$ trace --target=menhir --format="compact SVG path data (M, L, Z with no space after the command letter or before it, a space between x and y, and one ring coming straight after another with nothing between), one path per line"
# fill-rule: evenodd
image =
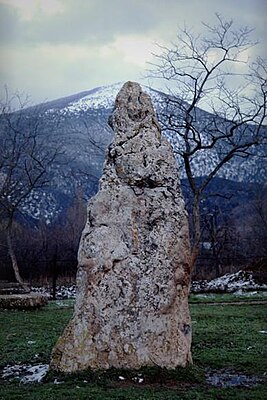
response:
M161 135L150 98L137 83L127 82L120 91L116 99L114 112L110 118L110 124L116 135L107 152L103 175L101 179L99 192L89 201L87 222L83 232L78 253L77 294L74 316L55 346L52 355L51 368L66 372L89 369L125 368L137 369L143 366L157 366L171 368L178 366L184 366L191 361L191 324L188 306L188 288L190 279L189 264L189 240L187 216L182 198L176 163L170 144Z

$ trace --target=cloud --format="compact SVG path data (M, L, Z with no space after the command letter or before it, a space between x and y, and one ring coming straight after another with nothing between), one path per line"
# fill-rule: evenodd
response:
M33 0L25 1L12 0L8 6L7 0L0 0L1 6L5 9L3 13L3 23L8 13L8 23L5 24L5 30L8 31L8 26L13 25L13 30L22 42L27 43L53 43L57 44L68 43L107 43L113 40L116 36L124 34L145 33L151 31L160 21L161 17L158 12L157 8L153 7L153 3L140 0L133 0L129 1L117 0L110 1L102 0L91 0L87 1L81 0L45 0Z
M56 14L64 10L63 3L59 0L37 0L39 1L33 0L1 0L1 3L11 6L11 8L18 10L21 19L26 20L33 20L36 14L40 14L47 15Z
M14 43L16 44L23 33L23 25L20 20L18 10L9 6L0 3L0 42L8 44Z
M9 68L5 68L2 63L0 70L0 74L2 75L4 82L12 82L12 90L20 89L22 81L24 91L39 101L64 96L95 87L120 81L133 80L139 80L139 76L141 76L142 68L135 64L128 62L123 56L118 63L118 54L116 51L106 56L104 48L89 46L89 47L78 45L74 46L65 44L57 45L44 44L31 49L22 46L19 51L11 48L7 49L0 48L0 50L9 66Z
M110 1L102 0L0 0L2 20L1 27L4 34L3 42L9 35L9 42L34 44L51 43L58 44L69 43L106 44L114 41L118 36L129 35L147 35L157 40L168 40L175 39L177 25L186 23L190 26L201 29L201 20L209 22L214 19L214 13L219 12L227 18L233 18L241 24L255 25L262 32L265 28L265 19L264 8L265 0L226 0L220 3L209 0L204 0L200 2L196 0L181 1L177 0L114 0ZM239 12L242 6L242 13Z
M125 35L116 37L114 41L104 46L100 49L100 53L103 57L108 58L114 56L125 61L125 62L139 67L146 68L147 64L153 57L153 53L158 52L158 47L154 43L152 38L147 36L141 35Z
M7 84L15 89L23 90L30 94L38 101L73 93L100 85L131 79L137 80L146 67L146 61L151 60L151 53L155 48L153 42L167 44L176 40L177 26L186 23L194 28L194 32L200 32L203 28L200 21L215 22L214 13L218 12L227 18L233 18L239 25L246 24L256 28L254 36L265 43L266 29L265 18L266 0L226 0L219 2L210 0L121 0L0 0L0 53L1 57L0 74L0 85ZM259 47L259 53L263 51L263 46Z

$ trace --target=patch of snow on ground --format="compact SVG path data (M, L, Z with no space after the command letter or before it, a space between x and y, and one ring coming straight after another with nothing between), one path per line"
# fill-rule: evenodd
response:
M260 294L261 296L261 297L265 298L266 297L267 299L267 294L266 285L262 285L261 288L256 291L245 291L239 290L233 293L236 296L251 297L256 296Z
M58 385L64 383L64 381L58 381L56 378L53 383L56 385Z
M210 281L205 280L201 281L193 281L191 287L191 293L216 292L222 293L223 292L230 292L228 293L238 292L239 293L253 290L255 293L255 290L267 290L267 285L264 284L260 285L255 283L252 273L240 270L236 273L232 274L229 273L217 278Z
M144 382L144 379L141 374L138 374L136 377L132 378L133 381L139 383L140 384Z
M206 377L207 382L213 386L225 388L230 387L252 387L262 382L262 379L258 377L253 376L249 376L242 374L234 373L226 371L221 373L217 372L207 374Z
M267 294L267 284L257 284L253 279L252 273L241 270L233 274L226 274L218 278L208 281L209 280L197 281L193 281L191 285L191 293L195 293L203 297L212 295L207 293L232 293L239 296L241 295L246 296L257 296L261 290L261 295ZM76 285L61 285L56 287L56 300L75 299L76 295ZM49 295L52 299L52 288L46 287L32 287L30 291Z
M76 286L74 285L70 285L72 286L58 286L57 289L56 295L58 299L66 299L75 298L76 296Z
M221 277L208 281L209 280L197 281L193 281L191 285L191 293L195 293L199 296L208 297L212 297L212 293L223 293L227 292L239 296L250 296L252 297L258 295L260 290L261 295L267 295L267 284L257 284L253 279L252 273L241 270L233 274L227 274ZM56 287L56 300L75 299L76 295L76 285L61 285ZM48 295L52 299L52 288L46 287L31 287L31 291Z
M4 379L10 380L17 379L23 384L41 382L43 378L44 378L48 371L49 365L47 364L27 365L29 364L17 364L12 366L10 364L3 368L2 377Z
M76 297L76 286L74 285L67 286L67 285L56 286L56 299L59 300L68 299L72 299ZM52 288L48 287L31 287L31 291L33 292L45 294L49 295L50 298L52 298Z
M198 298L202 298L211 300L215 298L215 295L210 293L197 293L196 296Z

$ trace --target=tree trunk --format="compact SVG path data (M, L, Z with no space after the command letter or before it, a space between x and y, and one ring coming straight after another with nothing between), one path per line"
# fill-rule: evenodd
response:
M58 248L56 244L52 262L52 280L53 296L53 300L56 300L56 285L58 276L57 263L57 256Z
M193 208L192 212L193 216L193 239L191 251L191 275L192 273L199 254L199 249L201 236L200 219L200 194L195 192L194 197Z
M16 256L14 250L12 242L12 222L8 225L7 230L7 240L8 252L11 259L12 265L16 280L23 288L24 290L29 291L29 288L25 283L22 278L20 274Z

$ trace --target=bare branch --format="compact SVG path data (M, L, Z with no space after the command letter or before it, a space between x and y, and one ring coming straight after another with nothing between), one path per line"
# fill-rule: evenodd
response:
M215 25L202 23L206 30L206 34L198 35L186 27L180 28L177 37L177 41L169 47L159 46L160 53L155 57L155 63L151 63L152 69L152 76L168 82L170 93L162 107L160 121L163 128L173 140L175 144L174 150L183 162L184 167L194 199L193 216L193 231L194 240L192 253L196 252L200 239L200 201L207 186L220 170L235 157L241 157L245 159L251 156L257 146L267 143L267 128L263 125L266 121L267 73L266 61L260 58L251 63L249 59L249 50L257 44L249 38L253 30L245 26L236 28L233 20L226 20L217 13ZM212 157L211 165L201 182L197 181L195 167L196 162L204 157ZM203 119L204 112L197 107L204 107L207 116ZM197 176L202 175L199 170Z

